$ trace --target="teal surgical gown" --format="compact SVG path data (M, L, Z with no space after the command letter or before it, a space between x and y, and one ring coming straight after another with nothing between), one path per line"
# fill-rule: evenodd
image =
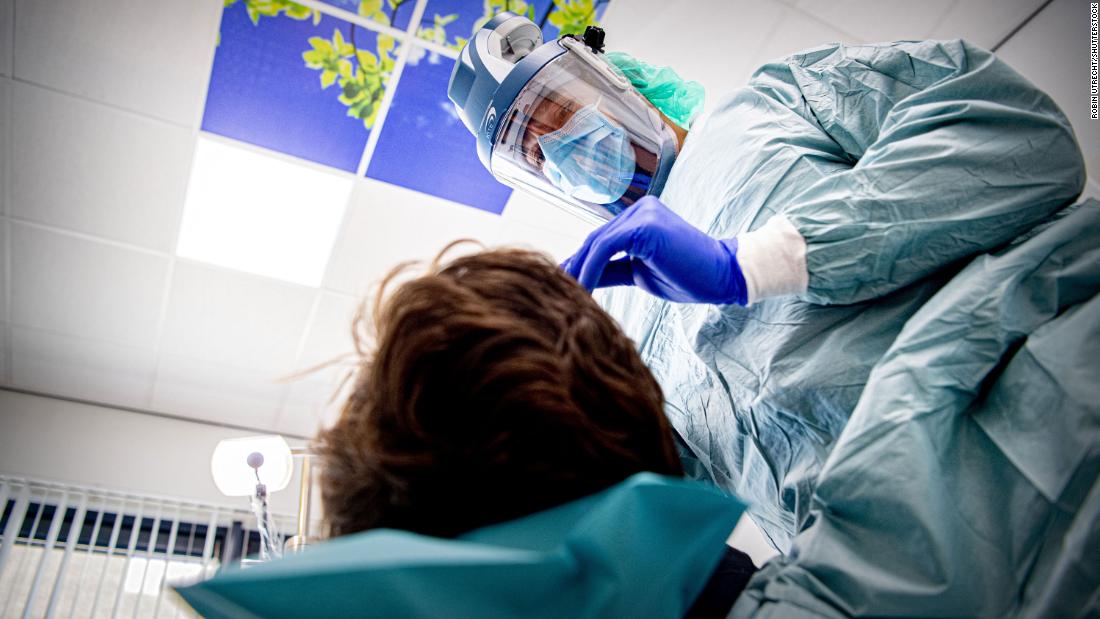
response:
M1030 231L1005 248L975 258L912 316L868 377L866 388L820 472L805 529L793 539L789 554L775 558L755 575L734 606L732 618L886 617L1079 618L1100 616L1100 356L1100 202L1091 200L1062 211L1056 220Z
M824 466L864 392L873 367L882 360L908 320L975 256L999 249L1054 217L1076 198L1084 183L1083 161L1069 123L1051 99L990 53L960 41L929 41L871 45L827 45L763 66L750 81L692 127L660 198L684 218L716 238L729 238L760 228L773 217L784 216L804 239L807 285L801 294L763 298L748 307L672 304L627 287L602 291L598 298L636 342L663 389L687 470L748 502L750 513L777 549L790 552L794 536L813 521L813 496ZM968 334L955 334L953 345L966 346Z
M180 594L199 614L210 619L267 617L496 618L591 618L646 617L676 619L684 616L704 587L722 555L724 541L742 513L741 504L706 485L641 473L594 495L532 515L469 532L452 540L381 528L312 545L304 553L246 569L224 569L216 578L179 588Z

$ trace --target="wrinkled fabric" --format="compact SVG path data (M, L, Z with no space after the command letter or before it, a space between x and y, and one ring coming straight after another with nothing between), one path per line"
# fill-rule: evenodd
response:
M789 552L792 537L806 526L819 473L861 395L872 367L881 359L903 326L971 257L1002 246L1046 220L1075 199L1084 184L1083 162L1068 121L1047 96L989 53L961 41L930 41L872 45L820 47L765 66L690 131L660 200L714 238L728 238L762 227L773 215L784 214L806 240L808 284L806 294L765 299L749 307L670 304L625 287L596 295L634 340L663 389L686 469L750 503L750 514L779 551Z
M347 536L311 547L302 554L242 570L225 571L212 579L177 590L204 617L548 617L684 617L724 555L725 541L744 509L738 501L702 484L642 473L600 493L537 514L470 532L455 539L441 539L395 530L378 530Z
M896 340L870 374L865 391L821 470L806 529L794 538L790 554L771 560L751 581L730 615L734 617L1096 617L1100 611L1100 383L1100 201L1090 200L1006 250L977 257L909 320Z

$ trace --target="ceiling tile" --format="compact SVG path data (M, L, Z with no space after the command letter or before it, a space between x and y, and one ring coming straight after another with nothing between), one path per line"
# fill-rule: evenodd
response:
M784 8L779 20L772 27L765 41L753 54L752 72L770 61L781 59L801 51L828 43L861 43L853 35L842 32L826 23L799 11Z
M339 395L334 396L340 388L347 369L328 368L300 380L291 382L288 386L288 396L275 425L275 431L307 436L313 436L321 427L330 426L337 418L351 386L351 382L344 383Z
M516 191L512 194L502 215L502 219L506 222L514 221L563 235L584 237L593 230L596 226L556 205L523 191ZM507 238L503 238L501 242L507 242Z
M0 322L6 322L8 319L8 273L7 266L9 258L9 236L7 230L8 223L6 218L0 218Z
M920 2L885 2L881 0L840 0L832 2L821 2L817 0L798 0L796 6L835 28L866 42L878 42L923 39L928 38L957 0L924 0ZM813 47L830 41L806 41L806 47Z
M149 406L157 354L151 350L118 345L17 327L12 327L12 384L17 387L53 394L57 394L99 402L145 408Z
M286 386L276 381L271 373L234 367L172 355L162 355L159 365L153 395L152 407L157 410L203 420L254 427L261 430L274 430L273 425L286 391Z
M471 238L490 245L496 241L500 223L498 216L381 182L364 179L357 182L346 219L325 277L325 288L360 296L403 260L430 260L452 240Z
M163 337L163 353L255 370L266 374L272 379L292 369L297 349L317 290L237 272L179 260L173 275Z
M9 186L7 182L8 174L8 168L7 164L11 132L11 126L8 121L11 109L13 84L9 78L0 78L0 215L6 214L9 208L7 203L9 191L3 189Z
M11 221L11 321L15 324L139 347L154 348L169 260L164 257L75 237Z
M323 291L314 316L300 357L297 365L298 369L305 369L331 361L340 356L355 351L351 334L352 322L360 301L352 296Z
M197 0L193 1L159 0L137 3L126 0L101 0L96 2L17 0L13 72L19 78L194 127L198 125L205 88L217 39L218 18L223 2L219 0Z
M1003 45L998 56L1053 98L1072 124L1085 159L1087 168L1094 180L1100 179L1100 122L1090 118L1089 65L1089 55L1081 51L1083 42L1087 41L1088 20L1084 17L1087 7L1073 0L1055 0Z
M965 0L955 4L930 34L933 39L964 38L970 42L987 49L995 45L1020 24L1036 9L1043 4L1043 0Z
M189 130L31 85L16 82L13 95L13 177L11 213L19 217L168 252L173 248L186 186L194 138Z
M10 385L10 376L8 372L10 344L9 343L9 325L5 323L0 323L0 385Z
M565 234L530 225L519 221L504 221L498 243L504 246L514 246L539 251L550 255L555 261L560 263L579 249L585 238L584 233Z
M608 49L626 52L648 63L669 66L686 79L699 81L706 90L706 106L709 110L726 94L745 84L754 67L751 59L755 50L765 43L769 31L785 8L777 2L709 2L704 10L686 10L682 4L665 0L618 0L610 4L603 21Z
M12 45L14 22L14 0L0 0L0 74L8 76L12 75Z

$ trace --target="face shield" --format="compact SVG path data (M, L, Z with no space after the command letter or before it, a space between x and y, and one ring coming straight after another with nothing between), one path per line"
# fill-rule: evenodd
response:
M502 117L501 126L491 151L490 169L497 178L510 185L537 194L571 210L606 220L656 188L655 179L663 180L662 162L670 166L675 154L676 136L652 106L611 66L575 40L564 39L568 51L551 61L528 82Z
M484 63L483 74L496 73L497 84L489 95L456 97L456 82L476 80L479 58L469 59L479 51L469 49L484 40L489 51L515 48L515 37L495 35L509 26L514 33L521 17L511 17L484 38L471 40L452 76L451 97L478 140L479 154L491 173L503 183L535 195L593 223L606 221L645 195L659 193L676 155L676 135L656 110L615 67L605 61L579 39L568 37L541 45L503 70L497 54ZM472 68L461 72L466 63Z

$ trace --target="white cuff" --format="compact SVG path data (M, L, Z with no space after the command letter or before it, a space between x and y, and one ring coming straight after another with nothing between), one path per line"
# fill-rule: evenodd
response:
M737 236L738 247L736 256L747 284L747 296L749 306L763 298L791 294L800 294L806 292L808 284L808 274L806 264L806 242L786 216L778 215L772 217L760 228Z

